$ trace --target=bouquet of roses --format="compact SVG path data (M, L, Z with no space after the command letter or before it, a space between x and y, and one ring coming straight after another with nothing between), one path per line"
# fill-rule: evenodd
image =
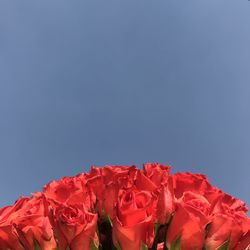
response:
M139 169L134 166L106 166L102 168L92 167L89 173L82 173L72 177L64 177L57 181L52 181L45 185L42 192L34 193L29 197L21 197L12 205L0 209L0 250L31 250L35 249L48 250L56 249L65 250L86 250L93 249L112 250L116 249L127 250L139 250L143 249L154 250L232 250L245 250L250 248L250 219L246 216L247 208L243 202L223 192L210 184L205 176L201 174L181 173L170 175L168 166L155 163L144 164L143 169Z

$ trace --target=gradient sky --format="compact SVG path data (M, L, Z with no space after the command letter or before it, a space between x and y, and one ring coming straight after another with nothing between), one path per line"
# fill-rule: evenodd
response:
M25 0L21 1L1 0L0 6L0 206L13 203L18 196L40 190L43 185L52 179L57 179L65 175L74 175L81 171L87 171L91 165L120 164L135 164L140 165L145 162L160 162L172 165L172 172L183 171L201 172L208 175L210 181L215 185L250 204L250 2L246 0L107 0L103 1L89 0L64 1L64 0L43 1Z

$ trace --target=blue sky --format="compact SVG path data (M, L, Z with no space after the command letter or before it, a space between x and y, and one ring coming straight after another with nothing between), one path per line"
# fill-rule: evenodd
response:
M172 165L172 172L181 171L201 172L208 175L210 181L227 192L244 200L250 205L250 45L250 3L246 0L191 0L187 1L165 0L148 0L66 1L62 0L44 1L16 1L2 0L0 6L0 206L14 202L19 195L27 195L31 192L38 191L47 182L65 175L74 175L81 171L87 171L91 165L120 164L135 164L140 165L144 162L160 162Z

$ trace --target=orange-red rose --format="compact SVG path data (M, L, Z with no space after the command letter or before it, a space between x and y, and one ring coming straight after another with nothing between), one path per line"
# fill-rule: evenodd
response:
M155 200L149 192L145 191L139 191L135 189L130 190L124 190L120 191L116 208L116 216L113 221L113 236L114 242L119 244L122 250L130 249L131 250L140 250L143 243L149 247L152 245L154 237L155 204Z
M0 243L2 240L2 245L7 249L11 249L15 250L17 249L34 250L34 239L40 247L41 250L49 250L56 249L56 242L54 238L52 227L49 220L48 215L48 205L46 200L43 194L38 193L34 194L32 198L23 198L19 199L13 207L8 207L4 209L1 214L2 221L0 227Z
M205 229L210 220L209 214L211 205L206 198L196 193L190 191L186 191L181 198L176 201L176 209L175 211L167 232L167 246L170 248L179 237L180 239L180 245L182 250L199 250L203 247L206 233Z
M84 173L71 177L64 177L57 181L52 181L43 187L43 192L33 194L28 198L21 197L14 205L0 209L0 250L34 250L34 243L38 245L41 250L65 249L78 250L88 250L93 247L98 247L99 241L103 250L110 250L115 245L123 250L143 250L145 246L151 250L175 249L188 250L213 250L228 246L226 250L243 250L250 249L250 221L246 213L248 209L243 202L227 194L210 184L204 174L178 173L170 175L170 167L156 163L146 163L141 170L133 166L106 166L102 168L92 167L89 173Z
M53 217L54 227L58 238L58 242L60 250L65 250L69 247L72 250L89 250L91 243L98 245L98 241L96 232L97 214L89 213L84 206L73 206L75 205L69 206L60 204L54 212Z
M229 249L234 249L237 245L242 236L248 231L250 225L249 220L246 215L247 208L243 202L233 197L223 193L214 205L212 213L212 217L211 222L209 226L208 234L206 240L206 248L209 250L215 249L221 246L224 242L229 241Z

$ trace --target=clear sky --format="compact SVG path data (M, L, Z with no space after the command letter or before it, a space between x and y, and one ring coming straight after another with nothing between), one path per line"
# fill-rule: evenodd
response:
M38 191L47 182L65 175L74 175L81 171L87 171L92 164L102 166L106 164L135 164L140 165L144 162L160 162L172 165L172 172L181 171L192 171L207 174L211 182L225 191L245 201L250 205L250 2L246 0L82 0L68 1L60 0L0 0L0 169L0 206L14 202L19 195L27 195L31 192Z

